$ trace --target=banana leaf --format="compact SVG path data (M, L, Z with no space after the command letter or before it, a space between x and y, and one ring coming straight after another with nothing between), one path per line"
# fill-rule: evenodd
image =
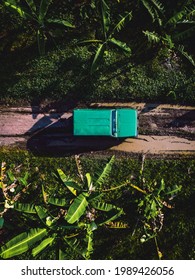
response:
M92 201L96 201L104 195L104 193L97 192L93 192L92 195L91 193L88 199L88 202L91 203Z
M90 190L92 185L92 179L90 173L86 173L85 177L86 175L88 189Z
M163 5L160 1L156 0L152 0L153 5L159 10L160 13L161 11L162 15L165 11L165 9Z
M110 10L107 4L104 0L102 0L101 3L101 7L102 23L103 29L105 40L107 39L107 34L109 30L110 26Z
M93 232L89 229L88 228L86 236L87 246L86 250L84 250L83 255L85 259L90 259L90 257L94 250L93 245Z
M86 199L86 195L83 193L82 193L77 197L75 198L73 202L69 208L66 216L65 217L66 221L71 224L72 224L79 220L80 217L85 213L88 203Z
M6 1L4 2L5 6L6 6L14 10L23 18L25 18L25 13L21 7L19 7L15 1Z
M123 209L119 208L115 208L117 209L114 209L110 211L109 211L107 216L103 221L99 221L97 224L99 225L97 226L101 226L112 221L113 221L119 217L123 214L124 214L124 213Z
M71 28L75 28L76 27L69 22L65 20L55 19L47 19L47 23L58 25L62 25L62 26Z
M115 207L117 206L111 205L113 204L103 203L105 202L92 201L91 204L92 207L98 210L104 211L106 212L110 211L117 208Z
M194 67L195 65L195 61L191 55L187 53L184 49L184 46L183 45L179 45L177 48L177 50L191 63Z
M90 39L88 40L83 40L78 43L79 44L89 44L87 43L92 44L103 43L103 41L102 40L94 39Z
M131 48L127 46L127 45L126 43L119 40L114 39L116 38L112 38L107 41L111 43L116 47L119 48L125 52L130 53L131 53Z
M6 1L4 2L5 6L6 6L10 8L19 14L21 18L25 19L28 18L32 19L34 18L21 7L18 5L17 5L16 1Z
M93 74L97 69L100 61L103 57L106 46L106 43L104 43L100 45L99 48L98 48L93 61L91 67L91 74Z
M170 25L175 25L182 20L185 15L185 10L180 10L182 11L177 12L170 18L169 19L166 23L165 26Z
M28 180L29 173L27 171L24 176L25 177L22 177L18 178L18 180L23 186L27 186L28 184L27 180Z
M184 22L185 21L177 23L179 24L182 25L180 24L188 25L188 27L183 31L178 32L172 36L174 41L178 41L176 42L182 41L189 38L194 36L193 33L194 35L195 27L195 21L189 22L191 21Z
M50 216L50 215L47 210L47 209L41 206L35 206L35 211L36 209L37 214L40 219L44 224L45 226L46 224L46 218Z
M161 184L157 192L157 195L160 195L161 191L164 191L165 189L165 184L164 179L161 179Z
M181 192L182 186L181 185L177 186L179 185L174 185L172 189L167 191L166 194L166 195L170 195L177 194L180 190Z
M23 203L16 202L14 205L14 209L20 212L34 214L36 214L35 206L33 204Z
M34 257L40 253L42 251L48 246L50 246L53 242L55 238L56 237L49 237L45 239L37 246L38 247L33 248L32 253L33 257Z
M42 187L42 194L44 203L46 203L47 205L48 201L48 195L45 191L43 184Z
M60 247L59 252L59 260L66 260L67 258L67 254L63 251L62 250Z
M125 23L126 25L128 21L129 22L132 18L132 12L130 12L123 17L121 19L115 26L113 29L111 35L110 33L110 38L116 31L119 32L123 27L124 29Z
M95 183L95 185L100 185L104 184L105 180L109 177L111 172L112 166L115 160L115 158L113 155L110 160L106 165L103 171Z
M8 176L11 181L14 182L16 178L15 177L13 173L9 170L8 169L7 174Z
M36 16L35 12L36 14L36 6L33 0L25 0L31 10L31 12L35 14Z
M40 4L39 11L39 20L43 20L44 19L46 15L50 4L51 4L52 0L42 0Z
M91 231L93 231L97 229L98 228L96 223L93 221L89 224L88 225L88 229Z
M66 238L62 239L66 242L66 244L70 246L72 250L84 257L84 255L83 251L84 251L82 247L81 246L80 242L76 237L72 237L70 238Z
M66 203L66 199L62 198L58 198L52 197L48 199L48 203L53 205L60 206L64 206L68 203Z
M45 229L38 228L34 228L29 231L30 232L25 232L20 234L12 239L3 246L1 248L1 252L0 256L5 259L7 259L21 254L29 250L29 248L37 242L41 240L43 237L47 235L47 230Z
M76 182L72 181L68 181L68 178L67 177L61 169L57 169L58 174L60 178L67 188L76 196L76 194L77 192L75 191L81 191L81 189Z
M142 2L145 7L152 18L154 23L155 20L159 21L160 24L160 16L158 12L158 8L157 10L156 8L153 4L153 0L151 4L150 2L146 0L142 0Z

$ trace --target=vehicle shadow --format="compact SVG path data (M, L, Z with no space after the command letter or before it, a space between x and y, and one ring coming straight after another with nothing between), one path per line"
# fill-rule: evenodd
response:
M27 143L27 149L35 155L38 156L45 156L60 157L74 155L80 153L86 153L96 151L100 151L108 149L114 146L119 144L123 141L115 138L107 137L103 137L85 136L81 137L73 135L73 119L71 113L67 113L63 110L53 110L54 108L50 107L49 112L45 109L41 111L40 108L34 106L32 109L32 118L36 119L37 117L37 122L25 133L28 138ZM39 118L38 119L38 115L41 112L43 117Z

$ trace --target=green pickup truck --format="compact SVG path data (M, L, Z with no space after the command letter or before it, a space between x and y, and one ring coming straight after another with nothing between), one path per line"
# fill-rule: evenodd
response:
M123 108L118 109L75 109L73 112L73 134L76 136L109 136L117 138L136 137L138 136L137 127L137 110L133 109Z

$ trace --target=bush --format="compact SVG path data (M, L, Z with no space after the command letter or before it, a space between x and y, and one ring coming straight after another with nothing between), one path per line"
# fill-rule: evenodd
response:
M4 97L15 99L38 100L50 99L54 100L58 99L69 100L73 99L81 102L120 101L126 102L130 101L184 103L194 104L195 99L194 92L195 84L194 71L187 73L181 64L171 68L167 67L166 63L157 58L149 62L138 65L133 64L130 58L111 51L107 51L99 68L91 77L89 73L93 54L91 49L84 46L77 46L74 44L70 44L56 51L50 51L46 56L29 60L29 61L18 66L14 64L12 71L9 75L2 73L1 78L2 87L4 90Z

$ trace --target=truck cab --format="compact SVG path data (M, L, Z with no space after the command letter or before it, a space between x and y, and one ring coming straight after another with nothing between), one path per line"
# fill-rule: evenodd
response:
M75 109L73 112L73 134L76 136L108 136L117 138L136 137L138 133L137 130L137 110L133 109L125 108L121 108L119 109Z

